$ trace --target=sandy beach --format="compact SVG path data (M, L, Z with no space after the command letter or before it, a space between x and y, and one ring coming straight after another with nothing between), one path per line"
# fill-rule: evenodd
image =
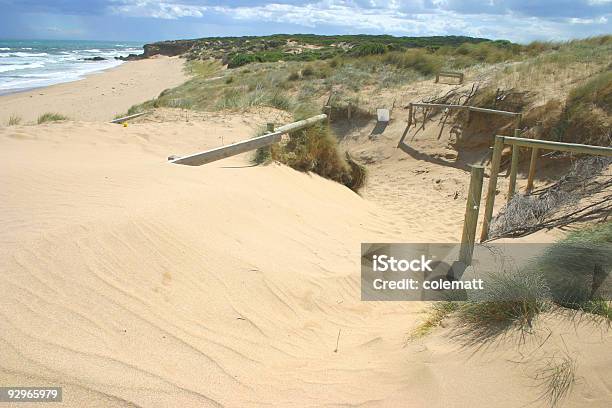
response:
M536 376L548 357L567 354L580 359L574 391L564 400L564 407L608 407L612 396L610 341L612 332L589 322L571 322L554 313L546 314L527 342L521 333L511 331L489 344L475 344L444 324L427 337L411 341L410 334L423 320L424 302L367 302L360 299L360 243L365 242L456 242L460 239L468 179L464 168L421 163L395 149L405 123L393 121L385 135L373 140L365 130L343 145L357 157L372 157L371 180L360 195L338 183L276 163L254 166L251 152L195 168L167 163L168 155L185 155L249 138L271 119L279 124L291 121L289 113L262 106L243 111L191 112L166 108L124 126L107 123L113 116L186 80L182 58L158 58L128 63L77 82L0 97L0 272L0 378L4 384L63 386L63 406L78 407L340 407L519 407L543 400ZM28 123L47 110L67 115L71 120L55 123L3 126L10 114L20 114ZM420 148L433 150L440 136L430 129L414 143ZM435 152L443 158L447 147Z
M40 114L50 112L62 114L73 120L94 121L107 121L113 119L115 115L124 113L133 105L155 97L163 90L183 83L187 77L183 71L184 59L163 57L159 57L145 60L130 61L110 70L92 74L79 81L60 84L7 95L0 96L0 125L5 125L12 115L17 115L25 122L34 122Z
M0 129L0 160L4 186L0 193L0 267L5 278L0 286L0 375L5 383L64 386L64 406L148 407L257 406L370 406L449 407L480 406L514 407L536 401L540 392L524 374L534 375L522 352L533 361L562 349L581 354L580 375L586 379L565 405L604 407L609 396L608 378L610 333L585 324L574 326L551 315L552 334L540 332L532 344L517 350L518 334L509 336L488 354L454 340L449 328L418 342L407 342L411 330L421 321L424 304L417 302L360 302L359 243L421 240L438 241L451 233L441 216L438 222L407 224L339 184L278 165L251 167L246 154L198 168L167 164L168 154L192 152L234 141L250 133L274 112L258 112L250 114L212 115L205 121L133 124L126 128L104 123L71 122ZM406 211L416 211L416 203L407 205ZM582 348L588 338L589 350Z

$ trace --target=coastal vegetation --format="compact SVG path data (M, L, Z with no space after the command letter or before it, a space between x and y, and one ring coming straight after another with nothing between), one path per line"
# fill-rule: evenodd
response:
M51 122L67 120L68 118L62 114L50 112L48 112L41 115L37 118L37 124L41 124Z
M582 318L588 317L593 321L612 324L612 306L609 300L599 293L597 282L601 283L610 271L597 269L612 266L612 222L608 221L576 230L548 248L542 256L523 268L511 270L504 270L489 276L484 290L476 298L465 301L447 301L435 302L430 308L424 321L413 330L412 337L420 337L441 324L445 318L453 317L456 321L460 336L472 344L491 339L509 329L528 331L532 329L538 316L546 312L575 315L580 314Z
M515 111L519 109L524 110L524 124L530 127L534 126L539 122L542 126L541 138L550 140L609 146L612 142L612 73L610 69L612 65L612 35L606 35L586 39L563 42L534 42L523 47L524 58L519 63L507 64L496 73L488 84L480 89L473 101L477 106ZM499 94L504 95L504 100L499 100Z
M345 185L356 192L364 185L366 178L366 168L353 160L348 153L344 156L339 153L337 139L327 125L319 123L308 128L291 133L289 142L284 144L276 144L266 147L259 148L255 153L253 161L257 164L263 164L273 161L282 162L299 171L312 172ZM315 110L308 111L302 107L302 111L298 111L293 115L296 121L316 114Z
M273 107L303 118L302 112L321 113L325 104L329 105L333 116L345 115L350 108L353 117L372 117L375 110L369 103L373 94L395 89L415 81L432 78L440 70L481 70L489 66L498 65L492 80L479 85L471 101L472 105L515 111L534 105L543 106L530 109L524 116L526 125L531 127L543 121L545 138L606 145L610 139L610 73L606 71L612 44L611 36L562 43L536 42L526 45L464 37L430 37L418 38L383 36L279 36L208 38L171 44L187 58L186 70L192 77L184 84L164 91L156 98L130 108L127 115L161 107L210 111L250 109L260 107ZM320 171L325 167L351 168L343 153L313 159L312 154L329 150L312 147L283 153L274 149L266 156L261 153L257 156L280 161L300 170L314 171L348 185L343 171ZM537 102L538 94L532 91L562 77L576 78L585 66L591 79L568 82L571 92L550 98L543 104ZM321 128L310 132L320 132L324 140L337 138L330 129ZM162 53L166 43L155 43L150 48ZM500 94L512 94L507 98L499 98ZM329 166L321 164L331 159ZM283 148L294 148L291 143Z

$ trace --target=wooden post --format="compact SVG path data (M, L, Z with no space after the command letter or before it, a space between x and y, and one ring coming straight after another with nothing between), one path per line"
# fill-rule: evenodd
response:
M515 144L512 148L512 158L511 163L509 185L508 196L508 200L512 199L513 195L515 194L517 173L518 169L519 157L520 147ZM515 137L519 137L520 133L520 129L515 129L514 133Z
M465 266L469 266L472 261L473 252L481 198L484 172L484 167L477 165L471 165L471 173L469 189L467 200L461 244L459 255L459 259Z
M413 105L411 102L409 105L409 115L407 127L408 129L412 126L413 120L414 110Z
M351 118L351 115L352 111L351 113L352 104L349 102L347 110L347 118L350 122Z
M519 137L520 135L520 131L522 119L522 114L519 113L515 118L515 125L514 127L515 131L514 135L515 137ZM516 131L517 129L519 132L518 134Z
M398 143L398 147L402 145L406 137L407 136L413 121L413 104L409 102L409 115L407 125Z
M437 74L436 75L435 83L438 83L439 81L439 73Z
M492 217L497 185L497 181L500 165L502 151L504 143L504 139L503 136L496 136L495 139L494 148L491 163L490 175L487 193L486 203L482 229L481 236L481 242L486 240L488 238L489 228Z
M533 185L539 149L534 147L531 152L531 156L527 183L526 190L527 193L531 192ZM539 122L536 127L536 132L533 139L539 140L541 136L542 130L542 124L543 123Z

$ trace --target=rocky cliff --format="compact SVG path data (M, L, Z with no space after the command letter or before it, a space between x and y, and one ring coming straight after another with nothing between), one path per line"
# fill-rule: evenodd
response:
M116 59L129 60L145 59L156 55L173 56L181 55L190 50L197 41L198 40L173 40L169 41L164 41L143 45L144 53L139 55L135 54L131 54L127 57L119 57Z

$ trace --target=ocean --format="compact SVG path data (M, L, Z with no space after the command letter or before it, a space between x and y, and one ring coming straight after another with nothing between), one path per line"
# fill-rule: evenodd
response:
M66 82L82 79L85 75L120 65L123 61L114 59L115 56L126 56L131 53L140 55L143 51L142 43L113 41L77 41L43 40L0 40L0 95ZM106 59L102 61L85 61L84 58L100 57Z

